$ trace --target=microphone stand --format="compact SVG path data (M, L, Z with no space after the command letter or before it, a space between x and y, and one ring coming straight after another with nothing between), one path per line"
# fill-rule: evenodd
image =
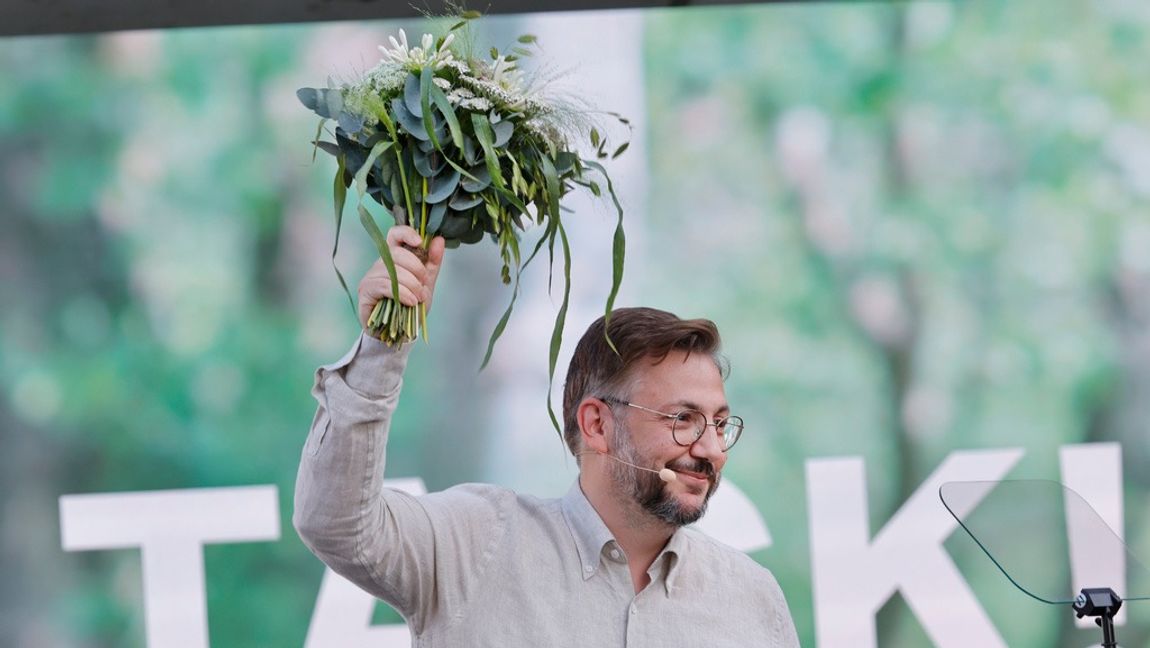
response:
M1121 607L1123 601L1111 588L1083 588L1073 604L1073 608L1078 618L1089 616L1097 617L1094 622L1101 627L1103 635L1102 648L1118 648L1113 622L1113 618Z

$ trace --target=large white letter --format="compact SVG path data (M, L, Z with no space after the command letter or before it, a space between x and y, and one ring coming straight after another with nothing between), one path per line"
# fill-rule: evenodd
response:
M877 646L875 614L895 592L899 590L934 644L944 648L978 646L985 648L1006 647L1004 642L942 545L958 525L940 502L938 492L941 484L950 481L995 481L1001 479L1024 454L1020 449L958 452L950 454L870 541L864 464L862 458L816 459L806 463L816 638L820 648L861 648ZM967 505L972 509L982 498L971 498Z
M149 648L207 648L209 644L202 549L203 544L278 540L280 531L276 486L247 487L61 496L60 501L62 548L71 551L140 548L142 556L146 638Z

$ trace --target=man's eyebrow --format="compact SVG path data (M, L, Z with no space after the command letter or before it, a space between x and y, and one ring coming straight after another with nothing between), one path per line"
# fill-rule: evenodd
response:
M680 407L684 409L691 409L704 412L704 407L690 400L683 399L672 403L672 405ZM729 404L724 404L714 413L719 416L730 413Z

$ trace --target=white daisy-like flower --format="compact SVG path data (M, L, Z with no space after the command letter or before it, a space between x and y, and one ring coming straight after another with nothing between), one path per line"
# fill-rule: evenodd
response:
M456 36L450 32L444 39L443 43L436 47L434 35L424 33L419 47L409 47L405 31L400 28L398 41L394 36L389 36L390 47L378 46L385 59L409 68L431 65L437 70L455 59L449 48Z
M491 82L495 83L508 92L514 94L523 94L524 86L522 71L518 69L514 61L508 61L505 55L500 55L493 63L491 70Z

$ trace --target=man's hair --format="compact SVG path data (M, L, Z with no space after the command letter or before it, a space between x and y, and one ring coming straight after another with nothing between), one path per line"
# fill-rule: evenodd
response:
M684 320L671 313L653 308L638 307L616 309L611 313L608 334L618 353L610 347L604 333L605 317L601 317L591 324L580 340L571 359L564 388L563 408L564 418L564 439L571 452L578 457L580 440L577 412L580 403L587 397L625 397L621 392L633 377L635 366L647 358L660 363L671 351L685 351L688 355L695 352L709 355L725 379L727 372L727 362L719 355L720 337L716 325L708 319Z

